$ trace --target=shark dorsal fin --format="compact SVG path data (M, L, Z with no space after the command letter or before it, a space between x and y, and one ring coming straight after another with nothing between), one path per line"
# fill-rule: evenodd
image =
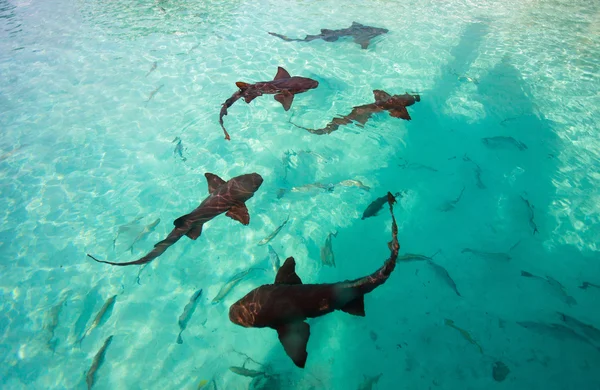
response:
M353 22L352 25L352 27L362 27L365 26L361 24L356 22Z
M386 92L382 90L374 90L373 92L375 100L378 101L385 101L391 98L391 95L390 95Z
M277 273L275 280L275 284L302 284L301 280L295 271L295 261L293 257L289 257L280 268Z
M222 185L226 183L226 181L225 181L218 176L214 174L206 172L205 175L206 178L208 183L208 187L209 193L211 193L217 188Z
M304 369L307 358L307 353L306 348L310 334L310 326L305 322L294 322L282 325L276 328L280 341L283 346L286 353L293 361L295 365Z
M276 75L274 78L274 80L289 78L291 78L290 74L283 68L282 67L278 67L278 70Z

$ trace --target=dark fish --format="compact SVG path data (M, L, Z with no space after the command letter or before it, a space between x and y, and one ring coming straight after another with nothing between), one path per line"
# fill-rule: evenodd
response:
M388 32L388 29L366 26L356 22L353 22L349 28L335 30L327 29L321 29L321 33L316 35L308 35L302 39L288 38L287 36L271 32L269 34L286 41L309 42L314 40L321 39L327 42L336 42L339 38L348 36L353 38L355 43L359 44L362 49L367 49L371 40L379 36Z
M583 282L581 286L578 287L585 290L588 289L586 288L593 287L599 289L600 289L600 285L595 284L593 283L587 282Z
M465 248L460 252L463 253L470 253L475 255L479 257L489 259L495 261L508 261L512 258L509 254L500 252L486 252L469 248Z
M258 269L254 268L249 269L238 273L232 277L224 284L215 297L212 301L213 304L219 303L242 279L252 271Z
M530 226L533 230L533 234L538 233L539 233L537 226L534 220L534 206L526 199L522 196L520 196L521 198L525 203L528 209L529 224Z
M271 81L258 82L254 84L250 84L243 82L237 82L236 86L240 89L222 104L219 118L219 122L223 130L226 141L231 139L223 124L223 118L227 113L227 109L233 105L238 100L243 97L247 104L257 97L267 94L274 94L275 100L281 103L285 111L289 110L292 104L295 95L315 88L319 85L317 81L309 78L300 77L296 76L292 77L284 68L278 67L277 73L274 79Z
M445 319L445 325L446 325L455 329L459 331L463 337L464 338L469 342L474 345L477 346L481 354L483 354L483 350L481 346L475 341L468 331L465 330L455 325L454 321L450 319Z
M289 214L285 221L270 234L265 238L261 240L258 244L260 247L260 245L264 245L271 241L287 223L289 220Z
M549 276L542 277L531 273L526 271L521 271L521 276L525 277L538 279L548 283L554 290L558 292L564 302L571 306L577 304L576 300L571 296L567 292L564 286L559 282L555 279Z
M486 187L481 178L482 170L480 166L472 160L465 154L463 157L463 161L469 162L473 164L475 166L474 171L476 180L476 184L478 188L483 189L487 188Z
M328 192L333 192L336 187L332 184L324 184L317 182L318 183L313 183L300 186L296 186L289 189L284 189L282 188L278 190L277 198L279 199L283 197L287 191L294 192L307 192L311 190L316 188L318 189L322 189Z
M137 217L132 221L123 225L119 226L117 233L113 241L113 250L114 250L116 246L116 242L120 234L124 233L132 229L137 226L137 222L143 218L143 216L141 216Z
M112 341L113 335L110 335L105 341L103 345L97 353L94 358L91 366L87 373L86 377L86 381L88 390L89 390L93 387L95 380L95 376L96 372L104 360L106 350Z
M145 77L146 77L155 70L156 70L157 66L157 62L155 61L154 61L152 66L150 70L148 72Z
M155 95L164 85L165 84L161 84L161 85L154 89L149 95L148 99L146 101L147 104Z
M153 222L146 226L144 228L138 235L127 250L129 250L133 255L133 250L134 246L136 243L141 241L151 233L153 232L155 228L160 222L160 217Z
M273 267L274 272L277 273L280 267L280 259L278 255L272 247L271 245L268 245L268 248L270 260Z
M375 101L376 102L360 106L353 107L351 113L345 116L335 118L323 128L317 129L306 128L292 123L296 127L306 130L311 133L320 135L329 134L336 130L341 126L356 122L358 126L363 127L373 114L386 111L393 117L408 120L412 120L406 108L421 100L419 95L411 95L407 93L403 95L391 95L384 91L380 90L373 90Z
M179 334L177 338L177 343L182 345L183 341L181 335L184 330L185 330L190 319L195 310L198 298L202 295L202 289L198 289L192 296L189 301L184 308L184 309L178 320L178 324L180 328Z
M58 340L54 339L55 331L58 325L59 319L60 314L62 310L67 299L66 295L59 303L52 307L50 311L47 314L45 321L44 328L48 333L49 336L47 344L50 350L54 352L57 344Z
M458 296L461 296L454 281L450 276L446 269L440 265L436 263L431 259L426 259L427 263L434 269L435 273L445 281L454 291Z
M440 206L440 211L445 212L450 211L455 208L456 205L460 200L461 199L465 189L464 185L460 193L456 199L449 201L447 201Z
M79 344L81 344L84 338L94 329L98 326L103 324L111 316L114 305L115 304L117 295L113 295L113 296L106 300L104 304L99 311L93 321L91 325L87 329L83 335L78 341Z
M147 263L158 257L185 235L194 241L201 235L203 225L215 217L225 212L227 216L245 225L249 224L250 217L245 202L250 199L262 184L263 178L257 173L246 174L235 177L226 182L218 176L211 173L204 173L208 183L209 196L194 210L190 213L177 218L174 222L175 227L164 240L157 243L152 251L138 260L124 263L118 263L99 260L89 254L87 256L98 262L119 266L142 264Z
M582 332L585 336L599 344L600 342L600 330L591 325L582 322L574 318L563 313L557 312L561 319L564 323L572 328L575 328Z
M482 138L482 143L489 148L494 149L511 147L516 148L521 151L527 149L527 146L523 143L510 136L496 136L494 137L490 137Z
M365 316L364 303L364 296L386 282L395 267L399 249L397 236L398 230L393 211L394 196L388 192L388 201L392 218L392 241L388 244L391 254L382 267L370 275L355 280L326 284L303 284L295 270L295 261L293 257L288 258L277 273L274 284L264 285L254 289L230 307L229 318L235 324L245 327L254 327L258 328L269 327L278 331L279 339L288 355L297 367L304 368L307 358L306 347L310 333L310 328L305 319L319 317L339 309L353 315Z
M380 378L383 374L381 372L380 374L373 376L368 376L364 375L364 379L363 384L359 385L358 390L372 390L374 385L378 383Z
M369 192L370 191L370 187L363 184L361 181L357 180L344 180L334 185L336 185L348 187L353 187L351 186L357 187L364 190L365 191Z
M248 369L244 367L231 366L230 368L229 366L229 370L238 375L249 377L265 376L265 372L254 370Z
M544 335L548 335L562 340L567 339L578 340L586 344L590 345L599 350L600 350L597 346L590 342L590 340L575 331L569 327L558 323L550 323L550 324L538 322L526 321L521 322L516 322L521 326L538 333Z
M336 267L334 256L334 253L332 247L332 237L337 237L337 231L329 233L323 246L320 250L320 255L322 262L322 264L327 266Z
M387 203L387 195L382 196L376 199L372 202L369 205L364 211L361 219L363 220L370 217L375 216L376 216L383 207L383 205ZM397 198L400 194L401 193L397 192L393 195Z
M187 160L187 158L183 156L183 147L181 138L177 137L171 142L173 143L177 142L177 143L174 150L174 154L179 155L183 162Z
M418 169L428 170L432 172L438 172L438 170L432 167L417 163L405 161L405 162L397 165L403 169L407 169L420 170Z

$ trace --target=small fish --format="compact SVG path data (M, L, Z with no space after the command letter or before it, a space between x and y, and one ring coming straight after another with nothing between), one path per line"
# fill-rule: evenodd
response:
M582 322L574 318L563 313L557 312L561 319L564 323L572 328L576 328L580 330L584 335L595 342L600 343L600 330L591 325Z
M455 329L459 331L463 337L464 338L472 344L478 347L479 350L481 354L483 354L483 350L481 346L473 339L469 332L455 325L454 321L450 319L445 319L445 325L446 325Z
M357 180L345 180L335 184L338 185L349 187L354 186L364 190L368 192L370 191L370 187L369 187L365 185L361 182Z
M98 369L103 362L105 356L106 350L111 343L114 335L110 335L105 341L103 345L97 353L94 358L91 366L86 376L86 381L88 390L89 390L93 387L95 380L95 374Z
M546 323L527 321L521 322L516 322L521 326L538 333L544 335L551 335L551 336L562 340L567 339L571 339L578 340L592 346L597 349L600 349L592 343L585 337L576 332L572 329L564 325L557 323L546 324Z
M148 99L146 101L147 104L155 95L164 85L165 84L161 84L161 85L154 89L149 95Z
M240 272L232 277L225 283L216 296L212 301L213 304L219 303L244 277L254 270L258 270L255 268L250 268L250 269Z
M115 304L117 295L114 295L108 299L101 308L90 326L85 332L82 337L78 341L78 343L81 344L84 338L94 329L98 326L102 324L111 316L114 305Z
M157 68L157 63L158 62L154 61L152 66L150 70L148 72L145 77L146 77L151 73Z
M364 219L378 215L379 211L381 211L383 207L388 201L388 195L383 196L378 198L371 202L368 207L364 211L361 219L364 220ZM400 192L397 192L393 195L396 197L400 196Z
M136 223L141 220L144 217L142 216L137 217L132 221L118 227L117 233L113 241L113 250L114 250L116 246L116 242L120 234L124 233L132 229L137 225Z
M586 288L593 287L599 289L600 289L600 285L595 284L593 283L587 282L583 282L581 286L578 287L585 290L588 289Z
M141 241L154 231L155 227L161 222L160 217L153 222L146 226L144 228L138 235L127 250L129 250L133 255L133 250L134 246L137 242Z
M336 267L334 256L334 253L332 247L332 236L337 238L337 231L333 231L335 232L329 233L323 246L320 250L320 255L323 265L329 266Z
M55 340L54 337L55 331L58 325L59 316L63 308L67 298L66 295L57 305L53 306L51 310L47 314L44 326L44 329L48 332L49 336L47 344L50 350L55 351L56 345L58 340Z
M412 260L419 261L430 261L436 254L440 252L439 250L431 256L427 256L418 254L414 254L408 253L404 255L398 257L398 260L405 262L406 261L414 261Z
M482 138L482 143L488 147L488 148L493 149L512 147L516 148L521 151L528 149L528 147L523 143L510 136L497 136L491 137Z
M474 171L476 179L476 183L477 187L481 189L485 189L486 187L481 178L482 170L480 166L472 160L465 154L463 157L463 161L469 162L475 165Z
M228 368L230 369L229 370L238 375L249 377L266 376L265 372L254 370L248 369L244 367L232 366Z
M522 196L520 196L521 198L525 203L528 209L529 219L529 223L530 227L533 229L533 233L535 236L535 233L539 233L537 226L534 220L534 206L526 199Z
M432 167L428 166L418 163L409 163L409 162L405 160L405 161L397 165L403 169L407 169L420 170L418 169L428 170L432 172L438 172L438 170Z
M538 279L547 282L553 289L559 293L563 301L570 306L577 304L576 300L571 296L567 292L564 286L559 282L555 279L549 276L543 277L536 275L526 271L521 271L521 276L525 277Z
M475 84L476 85L480 84L479 83L477 79L466 76L458 76L458 81L465 82L471 82Z
M203 388L209 383L208 380L204 380L206 379L202 380L198 383L197 390L199 390Z
M177 142L177 143L174 150L174 154L179 156L182 160L182 161L186 161L188 159L187 158L183 156L183 147L181 138L177 137L171 142L173 143Z
M197 301L201 294L203 289L198 289L192 296L189 301L184 308L184 309L178 320L178 324L180 328L179 334L177 338L177 343L182 345L183 341L181 335L184 330L185 330L190 319L195 310Z
M510 255L506 253L490 252L486 252L469 248L465 248L460 252L463 253L470 253L475 255L479 257L489 259L495 261L508 261L512 258L511 257Z
M372 390L374 385L376 385L383 374L381 372L380 374L373 376L368 376L364 375L364 379L363 384L359 385L358 390Z
M427 263L434 269L435 273L445 281L454 291L458 296L461 296L454 281L450 276L446 269L438 264L434 262L430 259L426 259Z
M189 49L188 54L192 52L193 50L197 49L200 45L200 43L197 43L197 44L193 46L193 47Z
M271 245L268 245L268 248L270 260L273 267L274 272L277 273L280 267L280 259L278 255L272 247Z
M258 245L264 245L271 241L280 231L287 223L289 220L289 214L285 221L268 236L259 242Z
M333 184L324 184L317 182L300 186L296 186L289 189L280 188L278 191L277 198L279 199L284 196L286 192L307 192L315 188L322 189L328 192L333 192L335 187Z
M460 193L457 198L451 201L447 201L439 207L440 211L445 212L449 211L455 208L456 205L460 200L461 199L465 189L464 185Z

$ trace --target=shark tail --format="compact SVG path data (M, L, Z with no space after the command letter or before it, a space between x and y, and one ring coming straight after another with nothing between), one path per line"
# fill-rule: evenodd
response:
M143 257L137 260L129 262L122 263L112 262L100 260L89 254L86 255L91 258L96 262L108 264L116 266L141 265L149 262L153 260L163 254L168 248L179 240L184 235L182 229L175 228L167 237L167 238L155 244L154 249L147 254Z
M232 96L223 103L220 111L219 122L221 126L224 133L225 137L226 140L230 140L230 137L227 131L224 126L223 119L223 117L227 115L227 109L230 107L238 100L242 97L242 90L235 92Z

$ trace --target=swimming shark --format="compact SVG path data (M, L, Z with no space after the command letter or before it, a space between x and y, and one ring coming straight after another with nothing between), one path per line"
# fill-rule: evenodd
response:
M278 67L277 73L272 81L264 81L251 84L239 81L235 83L239 90L223 103L220 113L219 122L223 130L226 141L231 139L223 124L223 118L227 113L227 109L233 105L238 100L243 97L247 104L257 97L266 94L274 94L275 100L281 103L285 111L289 110L292 104L295 95L318 87L318 81L308 78L296 76L292 77L284 68Z
M227 181L212 173L204 173L208 183L209 196L194 210L190 213L177 218L174 222L175 227L165 239L154 245L154 249L146 255L138 260L124 263L118 263L99 260L88 253L87 256L98 262L119 266L143 264L147 263L158 257L185 235L194 241L201 235L204 224L224 212L229 217L245 225L249 224L250 217L245 202L250 199L262 184L263 178L257 173L246 174L235 177Z
M411 95L407 93L403 95L391 95L384 91L380 90L373 90L375 102L368 104L354 107L349 115L335 118L323 128L319 129L311 129L294 124L294 126L304 129L311 133L320 135L329 134L342 126L356 121L360 127L363 127L373 114L384 111L388 111L391 116L397 118L408 120L412 120L406 108L421 100L419 95Z
M288 355L298 367L304 368L308 356L306 348L310 334L310 326L304 321L308 318L320 317L338 310L357 316L365 316L364 296L386 282L395 267L400 246L397 237L398 230L393 211L394 196L388 192L388 201L392 218L392 240L387 244L392 254L378 270L371 274L356 280L325 284L303 284L300 278L295 271L295 258L288 257L277 273L274 284L263 285L253 290L230 307L229 318L235 324L245 327L263 328L270 327L278 332L279 339Z
M318 39L321 39L327 42L335 42L341 37L350 36L354 38L354 42L360 45L362 49L367 49L370 43L370 40L378 36L390 32L387 29L368 26L363 25L354 21L349 28L335 30L327 29L321 29L321 33L316 35L308 35L303 39L298 39L288 38L287 36L271 32L269 34L280 38L286 41L302 41L307 42Z

